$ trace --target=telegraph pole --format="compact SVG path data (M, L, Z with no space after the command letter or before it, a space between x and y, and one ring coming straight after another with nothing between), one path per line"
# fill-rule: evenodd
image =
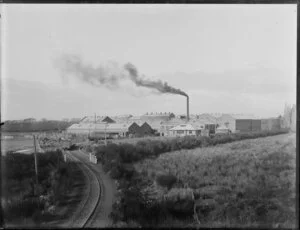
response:
M37 136L33 135L34 141L34 154L35 166L36 182L36 193L39 193L37 192L38 188L38 173L37 158L37 150L36 141L36 137Z
M107 144L106 133L107 123L105 123L105 147Z

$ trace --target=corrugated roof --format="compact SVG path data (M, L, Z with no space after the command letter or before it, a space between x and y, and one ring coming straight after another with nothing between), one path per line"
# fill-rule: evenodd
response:
M225 117L231 117L233 119L261 119L260 117L250 114L222 114L222 116L217 119L220 120L224 118Z
M87 123L78 123L80 124L75 124L71 125L68 129L84 129L82 130L86 129L90 129L94 128L95 124Z
M178 131L183 130L181 131L188 130L193 130L191 131L196 130L200 130L201 128L197 126L189 124L183 124L179 125L169 130L174 131Z
M173 119L166 121L164 121L160 124L163 125L175 125L173 124L177 125L180 124L184 122L182 119L177 118L173 118Z
M88 130L102 132L113 132L111 131L120 132L124 132L128 130L128 127L132 124L122 123L96 123L98 124L92 123L82 123L80 124L74 124L69 127L68 130L76 129L77 130Z
M196 116L196 119L200 120L205 123L215 123L217 118L212 115L207 113L202 113L204 114L200 114Z
M251 114L230 114L233 118L238 119L260 119L259 117Z

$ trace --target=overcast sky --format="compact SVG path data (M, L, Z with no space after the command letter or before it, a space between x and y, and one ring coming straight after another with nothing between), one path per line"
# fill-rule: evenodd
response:
M62 55L69 54L78 55L90 68L112 61L121 65L130 62L136 66L139 72L149 79L166 81L169 85L182 90L190 96L190 110L192 114L217 112L226 113L243 113L266 117L282 115L285 103L296 103L296 55L297 5L280 5L168 5L64 5L2 4L1 31L2 70L1 99L2 119L23 119L29 117L55 119L78 117L95 114L104 115L131 114L137 115L149 112L173 112L177 114L184 114L186 110L185 97L179 95L161 94L143 87L136 87L132 82L122 81L119 88L95 87L82 81L71 75L63 79L59 69L55 66L54 61Z

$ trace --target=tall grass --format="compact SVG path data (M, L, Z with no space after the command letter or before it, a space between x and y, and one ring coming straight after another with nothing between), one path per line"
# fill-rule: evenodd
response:
M164 154L156 159L143 161L136 164L137 171L141 173L145 178L155 178L163 173L170 173L176 176L178 181L175 187L181 188L185 187L192 188L196 199L200 201L197 210L197 214L203 226L210 227L269 227L280 226L288 228L295 227L296 214L295 205L295 173L296 165L295 160L296 156L295 147L291 140L285 140L282 136L253 140L246 140L241 142L222 145L222 146L191 150L183 150ZM203 205L207 201L209 205Z
M186 215L179 214L174 210L170 210L170 205L157 199L159 195L172 190L172 186L179 188L189 187L195 189L199 187L204 187L208 185L213 185L213 180L220 180L212 170L220 171L225 178L221 178L225 184L230 180L226 167L219 164L211 163L210 167L203 171L204 180L200 181L198 179L199 175L192 174L195 169L206 168L193 163L193 158L187 161L193 164L181 162L168 163L169 159L158 165L164 169L159 171L155 168L147 170L147 165L143 165L144 169L137 172L132 164L142 160L155 158L163 154L171 151L192 149L199 148L203 149L209 146L215 146L220 144L233 142L238 140L251 139L287 133L286 129L279 131L271 131L247 133L242 133L227 135L217 135L213 138L205 137L187 137L161 140L141 140L134 145L126 143L124 144L112 144L97 147L95 151L99 160L103 165L105 171L110 172L111 177L119 181L119 197L116 202L112 214L113 220L118 221L133 222L143 226L152 226L163 222L163 220L171 220L176 216L173 220L177 222L178 215L184 218L190 218L190 214ZM191 206L191 202L186 203L182 202L177 210L183 209L186 210ZM160 191L154 188L161 185L166 185L167 189ZM226 159L222 157L216 157L215 162L222 162ZM161 177L157 180L157 176L156 172L161 172ZM182 164L184 169L176 170ZM226 187L225 187L223 193L226 198ZM177 178L176 182L173 180L174 176ZM182 175L181 171L187 173ZM149 191L149 186L152 187Z

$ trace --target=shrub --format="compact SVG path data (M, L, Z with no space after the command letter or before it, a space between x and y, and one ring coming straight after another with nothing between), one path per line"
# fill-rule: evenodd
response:
M78 150L79 148L79 146L75 144L74 144L70 145L70 147L68 149L68 150L73 151L74 150Z
M168 175L158 175L156 179L157 182L160 186L167 187L168 189L172 189L171 188L177 181L177 177L171 174L166 174Z
M133 145L125 143L119 146L120 157L121 162L128 163L134 162L139 160L140 158L139 154L138 154L136 149Z

